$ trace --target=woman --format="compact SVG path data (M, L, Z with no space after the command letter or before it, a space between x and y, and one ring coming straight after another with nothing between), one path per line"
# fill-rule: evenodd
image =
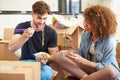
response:
M59 65L61 66L68 71L79 78L81 80L120 80L119 69L116 59L116 41L114 35L116 31L116 28L117 24L115 16L112 11L108 8L103 6L98 5L94 5L85 9L84 14L83 12L84 22L85 31L83 31L81 41L80 47L78 51L78 54L75 54L71 53L71 52L66 55L67 57L66 59L65 57L63 58L61 57L60 59L64 59L60 62L63 62ZM67 35L63 35L64 38L68 39L69 42L73 49L77 50L71 37ZM57 60L56 58L56 62L59 63L60 63L58 58ZM66 66L64 63L67 63ZM72 68L67 68L70 67Z

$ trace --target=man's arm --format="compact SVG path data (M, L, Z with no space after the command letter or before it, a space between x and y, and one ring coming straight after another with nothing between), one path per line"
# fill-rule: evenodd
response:
M14 52L18 49L22 47L22 46L27 40L25 37L19 34L15 34L12 38L9 43L9 48L8 46L9 51Z
M8 46L9 51L14 52L18 49L22 47L22 46L29 38L33 36L35 30L33 28L29 28L25 30L22 35L18 34L15 34L12 38L9 43L9 48Z
M59 52L59 51L58 47L53 47L55 48L48 48L49 54L50 52L50 57L48 63L50 63L54 62L54 57L57 52Z

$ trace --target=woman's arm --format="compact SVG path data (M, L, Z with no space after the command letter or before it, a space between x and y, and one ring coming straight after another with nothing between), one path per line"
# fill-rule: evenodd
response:
M77 54L70 53L66 55L66 56L75 62L76 62L83 65L91 68L96 70L96 68L98 64L94 62L92 62L84 58Z

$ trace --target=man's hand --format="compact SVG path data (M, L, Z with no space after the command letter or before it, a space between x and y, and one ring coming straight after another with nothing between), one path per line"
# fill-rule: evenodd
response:
M36 61L41 62L41 64L46 64L48 62L48 58L42 58L36 57Z
M32 37L35 31L35 29L33 28L29 28L25 30L24 29L23 36L27 38L28 38Z

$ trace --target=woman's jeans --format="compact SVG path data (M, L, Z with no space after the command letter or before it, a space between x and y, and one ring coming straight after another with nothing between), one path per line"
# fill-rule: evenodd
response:
M52 68L50 66L46 65L41 65L41 79L39 80L50 80L52 77ZM21 60L19 61L26 62L36 62L36 60Z

